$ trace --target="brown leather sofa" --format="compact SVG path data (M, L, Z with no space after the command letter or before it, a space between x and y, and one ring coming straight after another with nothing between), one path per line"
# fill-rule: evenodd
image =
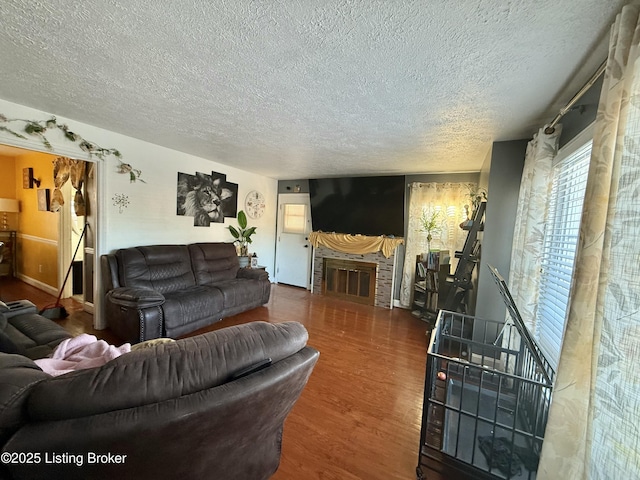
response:
M268 273L262 269L240 268L235 246L231 243L197 243L188 245L163 245L143 246L121 249L101 257L103 281L106 293L105 311L108 325L122 340L134 343L160 337L176 338L216 322L223 318L260 306L268 302L271 288Z
M254 322L137 350L114 359L101 367L50 377L24 356L0 353L0 478L12 480L25 479L105 479L124 478L147 479L191 479L258 480L268 478L278 469L284 421L306 384L319 355L316 350L306 345L308 337L305 327L295 321L278 324Z

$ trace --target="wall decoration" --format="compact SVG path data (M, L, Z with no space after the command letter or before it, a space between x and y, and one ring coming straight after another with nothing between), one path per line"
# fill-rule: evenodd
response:
M118 207L119 209L119 213L122 214L124 209L128 207L130 202L129 201L128 196L124 194L116 194L112 197L113 205Z
M29 167L23 169L23 189L31 189L34 187L34 183L39 188L41 181L35 178L33 172L33 168Z
M194 216L194 226L208 226L212 223L223 223L225 217L235 217L237 213L237 201L238 185L227 181L226 174L215 172L208 174L198 172L194 175L178 172L177 181L177 215Z
M20 122L25 124L23 131L28 134L38 136L44 145L49 150L53 150L53 146L44 135L49 129L57 129L61 131L66 139L77 144L80 149L88 153L90 157L94 155L103 161L108 156L114 156L119 162L117 173L128 174L132 183L138 181L146 183L141 177L143 171L133 168L130 164L122 162L122 154L116 149L103 148L94 143L84 139L76 133L70 130L66 124L58 124L55 115L48 120L42 120L38 121L19 119L10 119L0 113L0 130L8 133L18 138L26 140L28 138L18 132L2 124L6 124L14 122Z
M37 189L37 195L38 211L50 211L50 189Z

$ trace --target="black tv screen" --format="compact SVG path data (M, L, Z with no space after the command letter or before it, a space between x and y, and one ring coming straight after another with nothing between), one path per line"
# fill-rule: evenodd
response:
M377 236L382 235L404 237L404 214L405 176L377 176L375 177L354 177L313 179L309 179L312 223L313 230L317 231Z

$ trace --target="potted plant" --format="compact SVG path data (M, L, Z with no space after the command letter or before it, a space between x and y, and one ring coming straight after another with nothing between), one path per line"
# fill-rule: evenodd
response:
M247 227L247 218L244 211L240 210L237 215L238 228L230 225L228 228L230 232L235 239L234 243L238 254L241 268L249 266L250 260L248 252L248 245L252 243L251 236L256 232L256 227Z
M470 230L473 224L473 219L479 206L482 201L487 201L487 193L485 189L481 188L469 188L468 198L469 197L471 201L472 209L470 213L470 206L467 204L464 205L466 215L466 219L460 224L460 228L464 230Z
M487 201L487 191L482 188L470 188L468 196L471 200L472 205L472 209L471 218L473 218L475 212L482 201Z
M427 233L428 252L431 252L431 242L433 238L433 234L439 234L442 230L442 224L443 220L441 217L441 211L437 210L434 210L430 212L425 209L423 209L421 218L420 223L421 221L422 231Z

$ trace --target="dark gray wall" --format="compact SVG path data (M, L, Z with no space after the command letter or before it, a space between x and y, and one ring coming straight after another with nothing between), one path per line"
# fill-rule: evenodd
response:
M289 193L309 193L309 183L307 179L302 179L298 180L282 180L278 181L278 194Z
M488 193L488 199L485 217L485 226L482 238L481 256L475 314L481 318L496 320L503 320L505 316L505 306L488 269L487 264L495 266L502 275L508 280L514 229L516 218L519 190L528 140L511 141L494 143L491 155L487 189Z

